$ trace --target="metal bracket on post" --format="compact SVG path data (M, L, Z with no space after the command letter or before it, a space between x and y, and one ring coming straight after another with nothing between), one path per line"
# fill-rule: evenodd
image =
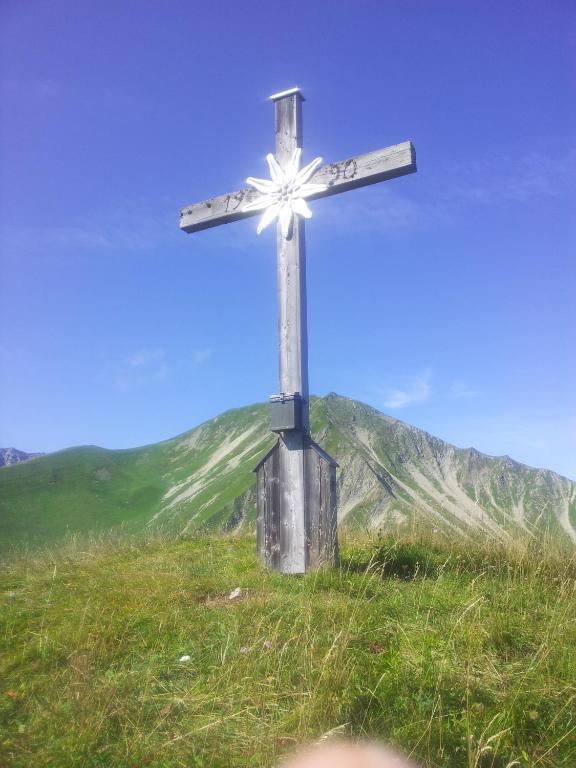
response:
M281 393L270 397L270 428L272 432L279 433L290 431L304 431L303 409L304 403L300 392L288 393Z

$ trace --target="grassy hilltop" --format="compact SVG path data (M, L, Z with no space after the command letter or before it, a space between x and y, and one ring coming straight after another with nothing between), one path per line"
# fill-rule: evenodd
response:
M429 768L573 768L576 764L576 562L573 555L544 550L534 543L505 548L493 543L450 543L439 533L434 538L366 539L345 542L341 568L298 578L265 572L256 564L254 540L246 534L97 544L67 547L5 561L0 574L0 766L52 768L112 766L116 768L202 766L229 768L270 766L298 742L332 733L365 734L396 742ZM233 601L227 596L238 586L243 592Z

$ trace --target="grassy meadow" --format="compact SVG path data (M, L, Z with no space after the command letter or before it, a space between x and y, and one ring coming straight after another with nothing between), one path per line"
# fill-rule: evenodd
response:
M437 542L432 534L408 534L394 539L367 535L343 541L341 568L295 578L266 572L257 564L253 537L206 535L177 540L71 543L56 549L7 557L0 571L0 766L64 768L68 766L161 767L271 767L298 743L341 734L375 736L402 746L421 766L444 768L575 768L576 756L576 557L540 543L503 548L493 542L461 543ZM231 601L228 594L239 586L242 594Z

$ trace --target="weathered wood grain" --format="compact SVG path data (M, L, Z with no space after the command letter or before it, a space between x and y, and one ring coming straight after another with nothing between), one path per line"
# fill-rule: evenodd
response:
M293 510L294 495L290 492L293 478L287 471L290 467L281 459L287 448L286 443L280 438L255 469L257 476L257 552L263 564L272 569L285 573L300 573L338 563L336 473L336 462L309 437L304 436L302 446L298 446L298 452L302 457L301 468L303 472L305 502L302 513L304 521L305 533L304 547L294 557L294 540L289 531L289 524Z
M277 442L260 463L257 469L257 515L256 522L257 544L257 551L264 565L273 570L279 571L281 563L280 558L280 486L279 453L278 443Z
M305 518L306 522L306 570L313 570L326 566L336 565L338 557L337 532L336 462L308 437L304 453L304 465L306 496Z
M284 238L279 222L277 228L277 281L278 303L279 366L280 392L301 393L302 423L303 431L292 431L282 434L279 445L279 455L283 512L280 530L281 542L281 571L285 573L306 573L306 551L305 510L306 504L304 466L304 436L309 430L306 292L306 270L304 232L304 219L294 216L291 238ZM281 166L285 166L291 159L296 148L302 146L302 118L301 111L302 99L298 91L278 99L275 104L276 157Z
M311 181L328 185L328 189L306 199L311 200L336 194L412 173L416 171L416 156L414 147L411 142L405 142L323 166L317 171ZM260 211L243 212L244 205L258 197L260 193L255 190L246 188L202 202L186 206L180 211L180 228L188 234L219 225L229 223L255 215L261 215ZM292 97L276 102L277 106Z
M257 476L257 552L263 564L272 569L285 573L301 573L323 567L338 564L336 475L336 462L308 437L304 435L302 446L297 448L302 460L300 466L303 472L305 503L303 510L305 533L303 548L294 556L294 539L290 532L289 525L293 511L294 496L291 492L293 478L287 470L291 467L283 461L282 456L287 449L286 443L280 438L255 469Z

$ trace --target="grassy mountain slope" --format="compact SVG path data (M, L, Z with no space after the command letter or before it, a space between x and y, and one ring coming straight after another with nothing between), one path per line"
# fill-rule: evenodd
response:
M330 732L375 736L397 743L426 768L573 768L576 763L576 617L574 557L539 550L539 542L505 547L492 541L435 543L420 539L344 541L341 568L293 579L264 571L256 564L254 538L243 533L235 537L210 534L171 542L158 537L147 542L88 545L17 559L0 566L0 765L21 768L115 767L270 768L294 745ZM228 594L238 586L243 593L233 601Z
M108 450L92 446L69 449L25 463L4 468L0 475L0 544L24 542L35 544L58 540L67 533L100 531L121 525L128 533L140 530L147 525L182 530L189 524L196 528L209 523L214 527L221 527L233 515L235 499L243 494L254 481L252 468L274 440L267 429L267 409L263 404L228 412L179 437L157 444L129 450Z
M76 448L0 469L0 546L55 541L68 532L88 533L121 525L130 532L150 527L182 533L198 528L238 528L254 519L253 468L275 439L269 432L267 408L262 403L228 412L172 440L131 450L112 451L94 447ZM479 530L498 539L521 532L544 533L576 540L576 483L547 470L534 470L505 457L491 458L471 449L458 449L418 429L350 399L332 395L312 401L311 418L314 437L339 463L339 513L341 522L362 527L426 526L453 534Z

